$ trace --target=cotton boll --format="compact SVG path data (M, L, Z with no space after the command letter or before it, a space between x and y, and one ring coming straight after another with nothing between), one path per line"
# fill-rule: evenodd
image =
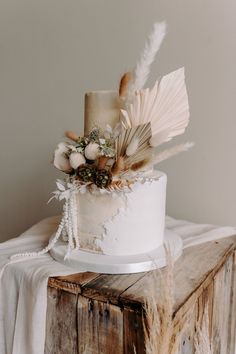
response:
M71 171L72 168L71 167L69 160L65 155L68 151L68 145L65 143L63 142L58 144L57 148L54 153L54 158L53 163L56 168L62 171L67 173Z
M76 152L72 152L70 155L69 159L71 167L74 169L76 169L81 165L85 163L86 161L84 157L81 153Z
M94 160L98 157L99 153L99 145L97 143L91 142L86 146L84 153L85 153L85 157L89 160Z

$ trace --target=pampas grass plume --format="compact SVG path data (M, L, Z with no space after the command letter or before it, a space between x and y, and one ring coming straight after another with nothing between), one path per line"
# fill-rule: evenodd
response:
M165 36L166 32L166 22L154 23L153 29L148 38L148 40L145 45L144 49L139 60L136 65L134 72L133 78L129 85L128 92L127 96L132 96L135 91L143 88L148 78L150 71L150 67L155 58L157 53L159 50Z

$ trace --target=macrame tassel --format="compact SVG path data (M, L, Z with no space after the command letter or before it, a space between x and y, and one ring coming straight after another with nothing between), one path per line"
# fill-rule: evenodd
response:
M33 257L37 257L45 254L53 248L53 247L60 237L62 233L62 231L65 225L65 221L64 214L55 235L50 241L46 247L42 250L37 252L29 252L21 253L13 255L10 257L10 261L15 259L18 258Z

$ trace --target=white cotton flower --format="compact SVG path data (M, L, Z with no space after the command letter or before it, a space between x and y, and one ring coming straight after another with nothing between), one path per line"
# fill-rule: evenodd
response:
M67 143L62 142L58 144L57 148L54 153L54 158L53 163L56 168L64 172L70 172L71 170L71 166L69 160L66 156L66 153L68 153L68 147Z
M77 152L72 152L70 155L69 159L71 167L74 169L76 169L81 165L85 163L86 161L84 157L81 153Z
M90 160L94 160L98 157L99 153L99 146L98 144L94 142L90 142L86 147L84 153L85 153L85 157Z

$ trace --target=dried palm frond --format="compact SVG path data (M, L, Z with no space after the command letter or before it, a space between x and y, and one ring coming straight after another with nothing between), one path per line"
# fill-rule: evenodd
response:
M155 58L158 51L159 50L166 33L166 25L165 21L160 23L155 23L153 29L148 38L148 40L145 45L144 49L139 60L136 65L134 70L132 79L129 83L128 88L127 97L130 98L132 97L135 91L143 88L148 78L150 70L150 67Z
M189 122L189 111L188 98L185 83L184 68L181 68L163 77L159 83L157 82L151 90L148 89L136 91L135 96L132 103L128 106L126 110L122 109L121 112L122 114L121 119L124 125L131 127L133 127L151 122L152 137L149 142L153 146L157 146L172 139L173 137L183 133Z
M150 123L146 123L138 126L126 129L123 129L121 133L116 140L116 152L117 160L119 156L124 157L125 166L129 166L135 163L147 158L150 154L152 152L152 148L150 147L149 142L151 135L151 127ZM129 156L126 155L127 148L135 141L135 144L138 140L138 147L137 145L134 153Z

